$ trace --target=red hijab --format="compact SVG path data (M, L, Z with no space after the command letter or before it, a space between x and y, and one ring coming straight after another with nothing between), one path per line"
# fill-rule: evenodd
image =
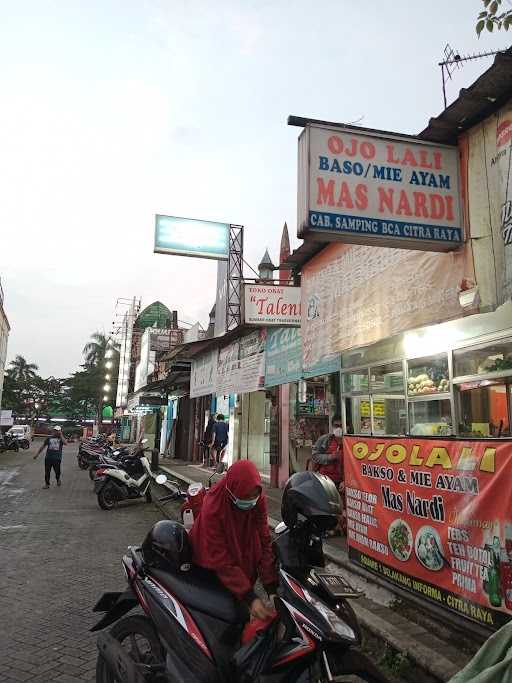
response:
M210 489L204 500L201 511L190 533L190 538L193 546L195 563L203 567L214 570L225 585L241 599L251 590L258 575L265 584L271 584L277 579L268 523L266 498L262 491L256 507L247 511L241 510L236 507L226 488L237 498L246 498L257 486L262 490L261 477L254 463L247 460L235 462L229 469L223 479Z

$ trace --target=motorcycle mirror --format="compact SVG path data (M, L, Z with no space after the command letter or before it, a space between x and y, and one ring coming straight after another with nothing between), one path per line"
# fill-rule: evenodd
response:
M280 521L276 526L274 530L276 534L280 534L287 530L287 526L284 522Z
M158 474L155 479L156 483L160 485L164 485L167 481L167 479L166 475L162 474Z

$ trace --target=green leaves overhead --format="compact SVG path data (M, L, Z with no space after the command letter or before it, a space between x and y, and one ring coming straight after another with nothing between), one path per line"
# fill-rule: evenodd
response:
M492 33L495 28L498 30L504 29L506 32L512 24L512 10L508 10L498 13L501 8L502 0L482 0L485 10L479 13L475 27L477 35L480 36L484 29Z

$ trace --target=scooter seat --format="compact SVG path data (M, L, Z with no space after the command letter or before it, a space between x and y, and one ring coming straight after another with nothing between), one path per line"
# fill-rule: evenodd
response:
M235 597L219 580L215 572L198 567L193 567L187 572L175 573L151 568L149 573L161 583L186 607L203 613L230 624L242 624L248 620L248 609L244 604L238 601Z

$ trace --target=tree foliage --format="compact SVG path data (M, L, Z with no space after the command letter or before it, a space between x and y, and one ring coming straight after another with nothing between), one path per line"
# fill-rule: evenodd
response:
M506 32L512 24L512 10L506 10L502 11L502 0L482 0L485 9L478 15L476 26L476 32L479 37L484 30L491 32L496 28L498 30L504 29Z
M67 417L74 420L81 420L93 418L100 420L104 403L114 403L116 394L119 359L118 347L105 335L99 332L94 332L83 350L84 362L76 372L63 379L52 377L43 378L38 373L38 366L19 355L11 362L5 373L2 400L2 408L13 410L17 416L54 416ZM104 401L106 378L109 374L108 401Z

